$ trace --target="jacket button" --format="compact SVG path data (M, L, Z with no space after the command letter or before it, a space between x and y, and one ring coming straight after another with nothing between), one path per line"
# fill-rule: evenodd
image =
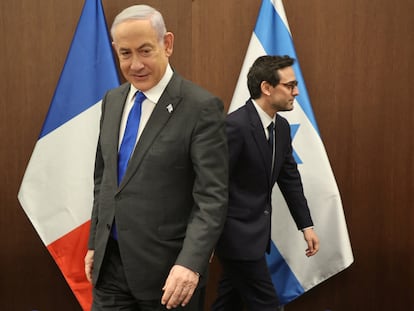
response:
M265 215L269 215L270 214L268 210L265 210L264 213Z
M106 224L107 229L108 231L111 230L111 225L110 224Z

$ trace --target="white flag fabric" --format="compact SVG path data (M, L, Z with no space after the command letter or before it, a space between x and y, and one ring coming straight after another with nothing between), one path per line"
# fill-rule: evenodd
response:
M267 258L273 281L281 304L285 305L316 285L348 267L353 261L353 256L339 192L315 119L297 58L282 1L278 0L263 0L259 13L254 31L251 38L229 110L229 113L243 105L250 96L247 87L247 74L250 67L259 56L266 55L289 55L297 60L293 67L298 81L299 93L295 101L295 107L293 111L281 113L289 122L291 127L294 156L301 174L305 195L308 201L315 227L321 243L320 250L315 256L307 258L304 251L306 247L302 233L298 231L285 202L277 186L273 189L272 202L273 207L272 224L272 249Z
M101 99L107 90L120 85L101 1L97 0L86 0L59 80L51 104L39 138L36 144L23 178L18 197L21 205L45 245L56 262L83 309L90 310L92 299L91 285L86 279L83 259L86 254L93 200L93 174L99 126Z

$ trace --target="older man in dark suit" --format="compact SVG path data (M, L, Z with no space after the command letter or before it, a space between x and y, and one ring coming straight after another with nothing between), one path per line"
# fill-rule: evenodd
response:
M92 214L88 253L85 258L85 269L87 276L93 283L93 310L162 310L174 308L188 310L201 310L203 303L202 289L205 284L209 258L223 227L227 206L228 158L223 116L223 104L219 99L173 72L168 61L173 49L174 34L166 31L163 19L159 12L145 4L127 8L116 17L111 30L113 45L119 60L121 70L128 83L108 92L103 99L99 141L96 155L95 178L95 196ZM127 148L133 151L131 156L124 154Z
M226 120L230 162L229 203L227 220L217 247L217 253L223 268L223 275L219 285L218 296L213 306L213 311L238 311L246 307L250 311L274 311L278 309L278 299L266 263L265 252L269 251L271 228L271 197L273 186L277 182L298 228L302 230L308 247L306 251L306 256L312 256L318 251L319 241L313 229L313 223L303 192L301 180L292 152L289 123L276 112L293 110L294 97L298 95L297 83L292 65L294 60L287 56L262 56L255 61L248 73L248 86L251 97L244 106L229 115Z

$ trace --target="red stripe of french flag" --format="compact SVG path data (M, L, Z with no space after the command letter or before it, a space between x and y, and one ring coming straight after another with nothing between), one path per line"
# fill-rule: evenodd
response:
M90 310L92 303L92 287L90 283L86 281L85 276L84 264L83 260L78 260L84 258L87 250L87 242L90 226L90 220L82 225L48 245L47 248L62 272L67 282L71 288L74 294L84 310Z

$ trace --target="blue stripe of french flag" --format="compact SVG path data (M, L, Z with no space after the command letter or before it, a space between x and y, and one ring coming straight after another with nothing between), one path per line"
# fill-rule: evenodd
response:
M317 255L307 258L304 251L306 247L302 233L297 230L286 204L277 186L273 190L272 203L273 207L272 224L272 248L270 254L267 258L273 281L282 305L286 304L321 282L348 267L354 261L339 191L318 129L298 61L293 66L298 81L300 95L296 98L294 111L281 113L291 124L294 153L303 182L305 194L307 198L315 225L315 229L320 239L321 247ZM292 38L283 5L282 0L263 0L259 13L254 31L251 38L229 110L229 113L243 105L250 96L247 89L247 73L256 58L263 55L289 55L297 60Z

